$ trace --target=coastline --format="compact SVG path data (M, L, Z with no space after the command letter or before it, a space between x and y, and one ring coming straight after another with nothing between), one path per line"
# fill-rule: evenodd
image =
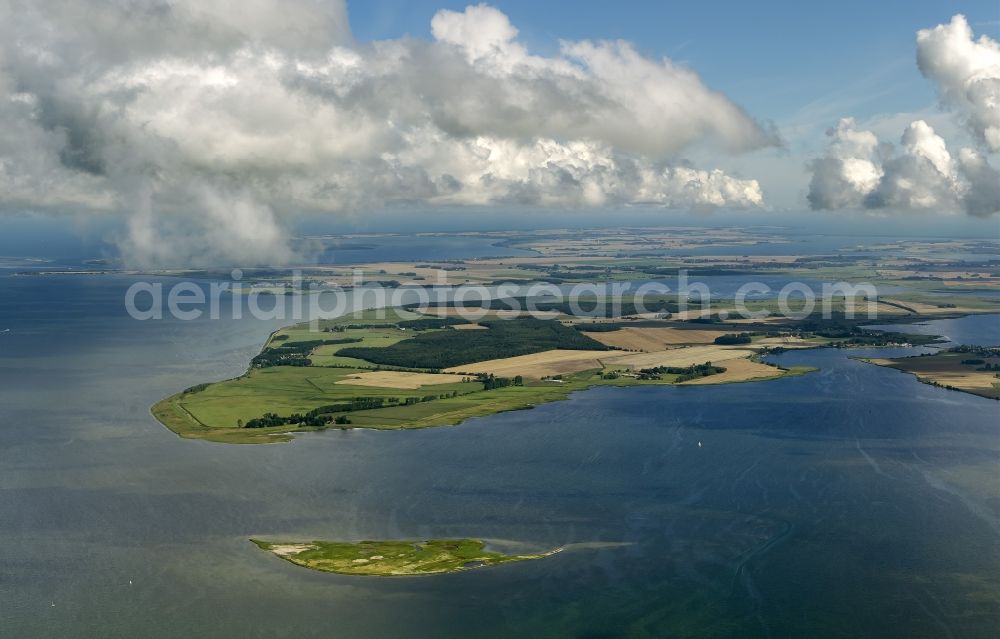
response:
M271 541L249 538L256 547L296 566L310 570L352 576L375 577L419 577L458 573L506 564L543 559L564 551L566 547L560 546L543 552L524 554L510 554L488 549L488 540L481 539L369 540L356 542L312 541Z
M178 392L159 401L150 408L151 415L161 424L182 438L241 444L285 443L293 440L296 433L322 431L336 428L344 430L358 428L378 430L408 430L460 425L470 418L487 416L517 410L528 410L540 405L565 400L573 393L601 386L624 387L665 385L679 387L774 381L815 371L813 367L784 368L773 364L762 363L775 371L770 375L754 375L746 378L728 379L723 372L717 382L710 376L678 383L672 380L641 380L631 377L620 377L616 379L603 379L592 370L566 375L560 380L543 381L529 386L482 391L476 394L491 401L477 403L476 407L437 413L429 416L379 424L332 424L325 426L297 426L285 425L254 429L217 427L204 424L180 402L191 389ZM206 386L242 380L255 373L250 367L241 376L209 383ZM265 348L270 341L281 329L271 334L265 342Z
M573 393L600 386L620 387L654 385L692 386L771 381L805 374L817 369L803 366L787 368L761 361L763 355L784 351L780 346L775 348L768 347L746 359L759 365L755 372L744 377L735 377L728 372L680 382L668 375L665 379L641 380L629 375L606 380L599 369L581 371L560 376L556 379L529 380L522 386L464 393L458 400L473 398L477 401L460 402L453 398L426 404L418 411L398 405L376 410L374 414L381 415L391 411L392 416L382 420L366 415L366 411L350 413L352 423L317 425L285 424L252 429L214 425L203 421L185 405L184 399L203 389L229 383L259 382L263 371L251 365L238 377L197 385L169 396L155 403L149 411L157 421L180 437L224 443L258 444L265 443L284 443L294 440L295 434L337 428L344 430L359 428L379 430L403 430L460 425L470 418L487 416L515 410L527 410L539 405L565 400ZM368 367L354 370L346 366L312 366L292 370L297 374L306 371L337 380L336 376L380 369L375 365L364 363ZM261 353L275 342L276 335L295 330L302 325L295 324L271 332L264 342ZM853 348L854 345L831 341L818 341L804 348ZM773 368L773 374L761 374L759 366ZM916 322L926 321L930 318L914 318ZM374 388L375 392L388 390L383 388ZM860 343L861 348L873 348Z
M921 356L912 356L908 358L851 358L872 365L893 369L912 376L922 383L927 385L964 393L991 400L1000 401L1000 379L990 387L980 384L972 385L967 378L963 379L960 374L949 376L937 375L923 371L906 368L906 359L917 359Z

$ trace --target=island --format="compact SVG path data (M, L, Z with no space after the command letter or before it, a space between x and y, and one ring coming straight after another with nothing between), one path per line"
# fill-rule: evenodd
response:
M181 437L232 443L268 443L289 441L295 432L334 428L406 429L459 424L468 418L533 407L564 398L572 392L597 385L624 386L665 384L685 386L772 379L805 373L809 368L786 369L763 361L761 356L775 349L809 348L829 343L829 338L799 337L770 327L761 332L692 323L614 318L573 318L554 312L551 319L503 317L503 311L491 311L473 323L446 312L434 316L397 307L320 321L317 332L304 323L273 332L244 375L230 380L196 385L154 404L152 415Z
M933 353L916 356L890 359L886 358L865 358L861 360L868 363L892 368L912 374L925 383L993 399L1000 399L1000 347L987 347L962 345Z
M352 575L381 576L412 576L451 573L514 562L541 559L560 552L561 548L534 554L508 554L488 549L485 541L477 539L434 539L422 541L402 540L346 542L317 541L301 542L251 540L256 546L296 565L318 571Z

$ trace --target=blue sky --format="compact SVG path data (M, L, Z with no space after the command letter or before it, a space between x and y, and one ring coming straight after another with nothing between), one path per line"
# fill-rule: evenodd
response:
M802 2L588 2L501 0L489 3L505 13L519 32L518 38L536 54L551 55L558 51L559 40L628 40L649 58L667 57L696 71L709 86L745 108L752 117L776 124L786 146L727 157L696 148L687 150L685 158L700 166L714 166L738 177L759 179L768 205L780 210L805 209L810 174L808 162L823 155L830 138L825 134L842 118L851 116L885 142L898 145L903 129L913 120L924 119L955 148L973 143L953 113L940 107L935 85L921 74L916 64L915 32L948 22L954 14L965 14L976 36L1000 37L1000 3L995 0L956 1ZM441 9L463 10L470 3L445 0L373 0L347 4L354 36L360 41L394 39L407 36L431 39L430 19Z
M711 87L724 92L757 117L779 121L791 119L814 101L834 100L851 106L845 114L864 119L878 114L917 110L936 103L934 88L916 68L914 41L916 31L946 22L957 12L966 15L977 34L1000 38L1000 3L995 0L969 1L883 1L793 2L686 2L621 0L614 2L499 0L488 3L503 11L520 31L519 37L535 52L544 54L556 51L559 39L626 39L650 56L664 56L686 64L699 73ZM368 0L347 3L353 33L358 40L393 39L406 35L430 39L430 18L443 7L459 11L471 3L446 0Z

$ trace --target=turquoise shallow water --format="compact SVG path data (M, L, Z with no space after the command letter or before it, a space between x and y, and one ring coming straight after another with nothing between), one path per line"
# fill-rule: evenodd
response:
M151 403L190 384L237 375L278 321L135 322L121 309L125 278L0 278L0 374L0 636L21 637L310 637L767 637L993 637L1000 621L1000 440L997 402L923 385L910 376L846 359L866 352L825 350L779 355L781 363L819 366L817 373L786 380L714 387L595 389L546 406L418 432L339 431L305 436L286 446L235 446L179 440L148 416ZM245 540L251 535L338 539L479 536L541 548L569 545L568 551L542 561L430 578L370 579L307 572L260 552ZM996 316L960 320L965 335L987 334Z

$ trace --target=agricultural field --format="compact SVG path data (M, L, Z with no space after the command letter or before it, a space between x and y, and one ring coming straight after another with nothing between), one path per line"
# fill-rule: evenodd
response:
M946 305L900 299L884 298L879 301L883 307L887 305L903 310L915 315L935 315L952 314L956 312L967 313L976 312L976 308L969 306L960 306L953 304ZM884 308L880 308L880 312L884 312Z
M718 330L683 330L674 328L640 327L622 327L618 330L605 332L588 332L589 336L605 345L626 350L649 352L658 351L677 346L699 344L712 344L716 338L732 331Z
M416 390L424 386L451 384L460 381L460 376L448 374L423 373L403 371L368 371L349 374L335 383L356 386L365 386Z
M782 237L735 227L714 229L710 232L700 229L674 227L653 229L643 228L597 229L526 232L510 238L508 244L521 248L528 248L546 257L557 257L564 261L566 257L586 255L600 256L624 253L691 249L709 246L728 247L769 243L779 244L787 241Z
M823 255L786 254L782 255L733 255L732 246L788 243L788 238L760 229L734 227L713 229L640 228L464 233L471 237L487 237L497 242L500 254L506 246L532 250L536 256L474 258L417 262L386 262L303 266L301 283L293 284L285 271L263 268L244 271L244 276L254 282L244 290L280 294L306 291L312 283L324 287L351 287L363 283L379 283L384 286L489 285L502 282L595 283L639 281L674 277L685 270L692 281L711 275L779 275L786 278L861 283L892 287L891 302L878 304L880 315L954 316L962 314L1000 311L1000 299L976 294L1000 286L1000 273L992 263L970 264L961 257L968 253L1000 255L1000 242L988 238L937 242L921 240L844 247ZM165 269L145 272L155 275L227 279L229 273L214 269ZM713 245L720 248L718 255L654 255L658 251L702 250ZM732 307L731 300L713 299L713 307ZM349 236L336 237L313 238L322 241L357 240ZM101 273L138 273L109 267ZM698 311L687 311L687 318L694 317ZM892 305L896 301L911 310Z
M608 363L633 370L656 367L684 367L709 362L718 363L726 367L725 362L736 359L747 358L756 353L755 349L712 345L710 346L695 346L644 353L634 353L620 354L614 357L605 359Z
M181 436L237 443L266 443L288 441L294 432L329 427L359 427L383 429L418 428L456 424L473 417L526 408L567 397L568 393L595 385L676 383L683 378L677 373L641 374L643 369L684 369L712 362L727 370L696 379L697 383L725 383L773 378L795 373L748 360L759 349L690 343L717 337L725 331L653 327L630 327L603 333L585 333L556 321L532 319L482 321L479 330L456 329L462 323L436 320L404 310L375 311L321 323L319 333L302 324L275 331L246 374L238 378L212 384L202 384L161 401L152 408L154 416ZM664 339L664 344L647 340L648 352L627 352L591 338L619 333L641 337L644 333ZM479 354L504 355L490 359L476 359ZM462 362L444 369L439 364L450 361Z
M424 312L431 316L449 318L462 318L471 323L479 322L483 320L512 319L529 315L525 310L497 309L485 309L466 307L439 306L425 308ZM553 311L539 311L529 314L539 319L554 319L559 317L560 313Z
M568 350L554 349L538 353L496 359L465 364L446 369L445 372L470 374L489 373L499 376L511 376L518 375L538 379L545 377L603 368L602 358L615 356L612 351Z
M160 412L172 417L172 421L192 436L205 436L234 431L254 440L269 439L269 435L296 429L287 427L248 429L240 426L267 413L282 415L303 414L322 406L346 403L358 397L375 398L404 405L408 398L419 400L432 395L437 399L443 394L470 393L480 389L482 385L469 381L463 382L461 376L450 376L451 383L438 383L401 388L397 382L392 386L359 386L351 384L351 378L371 372L363 369L343 368L275 366L263 369L253 369L239 378L208 385L204 388L175 395L154 406L154 415Z
M933 341L934 336L905 336L859 329L860 320L819 320L814 318L774 325L761 323L736 325L713 321L707 325L663 320L589 321L586 326L567 321L534 319L482 320L473 331L462 321L395 309L320 322L316 331L304 324L277 330L243 376L215 383L200 384L161 401L152 408L156 418L181 436L237 443L264 443L288 441L294 432L333 428L409 429L458 424L470 418L528 408L564 398L572 392L597 385L714 384L773 379L808 372L804 369L786 370L760 361L759 354L773 348L809 348L823 346L868 346L907 340ZM980 395L995 393L991 375L965 368L961 380L939 376L941 385L978 385ZM715 344L717 337L736 332L747 332L747 343Z
M698 385L742 382L771 379L788 375L789 371L777 368L773 366L752 360L748 358L734 358L713 362L726 368L725 372L710 376L682 382L683 385ZM793 373L801 372L793 369Z
M959 347L932 354L894 359L876 358L867 358L863 360L868 363L892 368L915 375L919 380L929 384L966 392L988 398L1000 400L1000 348Z

